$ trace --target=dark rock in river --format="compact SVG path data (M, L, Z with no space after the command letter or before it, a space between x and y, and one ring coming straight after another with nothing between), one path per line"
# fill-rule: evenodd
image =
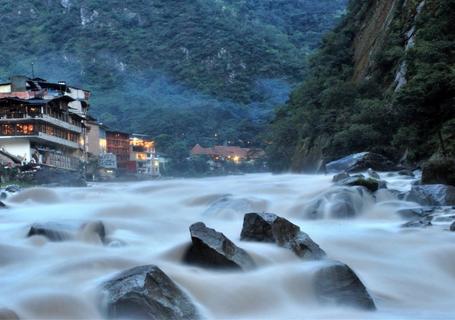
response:
M249 270L255 267L255 264L253 260L246 251L238 247L222 233L220 233L213 229L207 228L205 224L200 222L190 226L190 231L192 239L192 244L185 253L184 260L187 263L212 268Z
M368 203L374 203L374 197L368 190L363 187L338 187L329 190L323 193L316 198L307 203L303 208L302 213L305 218L310 219L320 219L327 218L342 219L351 218L363 211L364 206L368 205Z
M435 160L429 161L424 164L422 171L422 184L442 184L455 186L455 159L442 159L440 160Z
M103 286L105 312L109 318L114 319L197 319L199 316L195 306L187 295L161 270L156 266L150 265L133 268L123 272L106 282Z
M365 177L361 175L359 176L353 176L345 179L338 182L336 183L338 184L346 186L359 186L364 187L370 191L370 192L374 192L378 190L380 187L384 187L384 183L378 180L371 178L365 178Z
M7 192L12 193L16 193L21 191L22 190L20 186L16 185L10 185L5 188L6 193Z
M417 207L415 208L411 208L401 209L397 211L398 215L405 219L412 219L425 217L434 212L434 208L430 207Z
M314 285L316 296L321 303L326 304L335 304L363 309L366 310L376 310L375 304L367 289L358 277L350 267L340 262L334 262L323 267L315 273L314 281Z
M255 201L250 199L242 198L236 198L230 195L226 195L221 198L211 203L209 207L204 211L203 215L205 216L227 218L238 217L242 216L246 212L256 211L260 211L265 209L265 202L259 201Z
M379 154L368 152L364 152L355 154L330 162L326 164L326 170L329 172L339 172L343 171L350 172L356 172L365 171L370 168L377 171L392 171L396 169L395 164L385 157Z
M18 315L13 311L9 309L5 308L0 308L0 320L18 320L20 319Z
M374 179L380 180L381 179L378 173L373 170L370 167L367 172L370 177Z
M455 222L453 222L450 227L449 230L451 231L455 231Z
M302 258L319 259L325 256L325 252L305 233L301 231L299 226L293 224L287 220L270 213L249 213L244 216L244 220L241 235L241 240L267 242L274 242L280 246L290 249L298 256Z
M81 232L86 234L91 233L97 235L104 244L106 237L106 230L104 224L100 221L94 221L96 222L82 223L69 223L65 224L48 222L49 223L36 223L31 226L29 231L27 237L35 236L37 235L46 237L49 240L54 242L72 240L76 238Z
M406 195L405 200L408 201L416 202L422 205L433 206L450 206L455 205L455 187L445 185L438 184L434 185L423 185L413 186L410 192Z
M333 177L332 182L336 183L337 182L344 180L350 177L350 175L348 173L344 172L337 174Z
M414 220L406 223L401 226L403 228L422 228L431 227L433 218L432 216L427 216L420 219Z
M52 223L47 223L43 224L35 224L31 226L27 236L28 237L34 236L38 235L46 237L49 241L64 241L69 240L74 238L75 231L73 227L67 225Z
M416 177L415 176L414 174L413 171L407 169L403 169L403 170L398 171L398 174L402 176Z
M35 185L51 185L56 186L79 187L86 187L87 185L84 175L81 171L73 171L56 168L46 167L42 167L35 172L33 177L31 183Z
M4 208L8 208L7 207L1 200L0 202L0 209Z

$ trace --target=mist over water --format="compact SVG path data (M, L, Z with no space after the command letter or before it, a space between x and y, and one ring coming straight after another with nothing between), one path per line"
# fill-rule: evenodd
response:
M0 305L15 310L22 319L88 319L101 318L99 285L118 272L138 265L155 264L187 292L206 318L215 319L290 319L403 319L454 318L453 295L455 284L455 234L445 231L443 223L427 229L400 229L403 221L395 211L413 205L395 199L391 193L382 192L374 197L366 194L356 198L357 215L350 219L306 219L305 210L315 200L337 189L331 182L331 176L313 175L281 175L259 174L201 179L183 179L130 183L95 184L85 189L60 188L56 189L39 188L26 190L7 200L10 209L0 212ZM269 244L239 241L244 212L273 212L297 224L327 252L329 258L346 263L356 272L374 298L378 311L367 312L336 306L318 305L311 287L312 273L325 261L311 262L303 261L288 250ZM181 260L186 247L190 241L189 226L199 220L223 233L252 256L259 267L255 270L246 272L211 271L183 264ZM89 224L77 233L75 241L51 242L40 236L26 237L32 222L50 222L67 224L101 221L107 226L108 245L104 245ZM398 176L387 177L391 189L409 190L412 181ZM328 207L332 198L326 197Z

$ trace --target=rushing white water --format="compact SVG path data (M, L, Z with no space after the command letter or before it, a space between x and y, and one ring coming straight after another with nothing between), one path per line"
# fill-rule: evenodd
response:
M356 218L339 220L330 219L306 220L303 213L308 204L333 187L329 176L259 174L242 176L110 184L95 184L88 188L28 189L8 199L9 208L0 212L0 305L15 310L23 319L87 319L102 318L99 306L99 285L117 272L139 265L156 264L188 293L206 318L215 319L316 319L378 319L455 318L453 299L455 291L455 233L447 232L444 224L424 229L401 229L403 221L396 213L396 209L412 205L394 199L385 191L375 199L366 195L359 198L358 211ZM317 262L304 262L287 250L268 244L239 241L244 213L251 211L267 211L283 216L297 224L325 250L330 258L342 261L352 267L370 291L379 309L375 312L366 312L341 307L319 306L312 296L308 277ZM253 256L260 268L247 272L232 272L210 271L181 263L182 254L190 240L188 227L199 220L223 233ZM105 223L112 245L106 246L91 232L80 232L76 241L51 242L40 236L26 237L30 225L35 222L100 221ZM388 178L390 187L402 190L410 188L410 180L394 176ZM229 201L209 206L227 194L232 195Z

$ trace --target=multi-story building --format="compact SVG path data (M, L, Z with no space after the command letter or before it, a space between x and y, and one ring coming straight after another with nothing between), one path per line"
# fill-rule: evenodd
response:
M117 165L120 174L127 173L129 171L130 151L130 135L124 132L118 131L106 130L106 140L107 152L116 155Z
M0 148L8 153L21 159L22 163L35 163L63 169L76 170L81 167L81 162L86 161L86 148L85 144L86 134L85 120L89 106L88 100L90 95L89 91L69 86L65 82L51 83L39 78L34 79L19 76L11 78L11 82L0 84Z
M115 154L107 152L107 127L97 121L89 116L85 124L87 128L86 147L89 161L89 165L87 168L87 176L96 179L109 179L114 177L118 168L117 167L117 158Z
M130 145L131 149L130 156L130 171L135 173L140 176L160 176L159 165L159 161L156 155L154 143L148 135L133 134L130 138Z

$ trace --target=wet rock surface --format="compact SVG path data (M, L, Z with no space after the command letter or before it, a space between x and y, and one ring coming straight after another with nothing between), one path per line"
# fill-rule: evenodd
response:
M350 175L348 173L344 172L336 174L333 178L332 181L332 182L336 183L337 182L344 180L350 177Z
M188 296L160 269L156 266L152 265L146 265L133 268L123 272L103 284L103 303L104 311L109 319L200 319L197 309Z
M323 304L335 304L368 310L375 310L376 308L375 303L362 282L350 267L340 262L330 262L315 272L315 276L313 280L313 284L317 299Z
M374 197L365 187L337 187L326 192L320 195L316 198L308 202L304 207L302 211L303 216L308 219L321 219L325 218L344 219L354 217L362 211L365 203L374 202Z
M433 185L419 185L413 186L411 190L405 197L406 201L416 202L424 206L451 206L455 205L455 187L446 185L438 184Z
M441 159L439 160L435 160L429 161L425 163L422 169L422 184L442 184L455 186L455 159Z
M431 216L427 216L420 219L413 220L406 223L402 224L402 228L423 228L430 227L434 224L432 224L433 217Z
M291 250L298 256L302 258L317 259L325 257L325 253L306 233L302 232L298 226L293 224L287 220L270 213L249 213L244 216L243 227L241 233L241 240L250 241L271 242Z
M78 235L82 233L95 235L104 243L106 240L106 229L104 223L100 221L95 221L87 223L81 223L77 222L73 223L56 223L52 222L44 223L36 223L31 226L28 233L27 232L27 237L38 236L42 236L46 237L49 241L53 241L55 242L72 240L76 239Z
M250 270L255 267L254 261L246 251L238 247L223 234L213 229L208 228L204 223L200 222L192 225L190 228L192 243L186 252L183 260L187 263L209 268Z
M368 152L359 153L350 155L346 157L333 161L326 164L326 168L327 172L339 172L344 171L349 173L354 172L366 171L371 168L372 170L381 171L393 171L397 168L394 163L385 157L379 154Z
M455 222L454 222L450 225L449 229L450 231L455 232Z
M357 186L364 187L370 191L370 192L374 192L378 190L379 188L384 186L380 181L372 178L366 178L361 175L357 175L359 176L355 176L349 177L338 182L337 184L347 186Z

